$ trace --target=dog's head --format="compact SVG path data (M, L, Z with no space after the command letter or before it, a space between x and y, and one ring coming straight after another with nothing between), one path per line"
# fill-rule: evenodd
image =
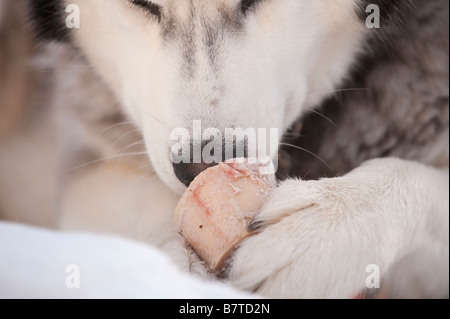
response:
M232 149L240 142L233 139L233 143L216 148L218 141L224 141L230 133L227 129L278 129L278 140L304 110L315 106L342 81L360 48L366 29L359 12L364 12L363 0L151 0L35 0L33 6L41 33L68 39L81 51L114 91L128 113L142 130L151 159L156 171L171 188L181 192L197 173L210 165L202 161L190 164L174 164L174 159L186 150L192 162L196 156L195 151L204 151L208 141L216 139L207 153L223 151L215 160L238 156ZM78 9L68 4L79 6L80 28L66 29L65 23L77 18ZM202 130L215 128L205 135L194 132L201 125ZM267 155L276 157L277 146L269 148ZM252 155L245 140L243 156Z

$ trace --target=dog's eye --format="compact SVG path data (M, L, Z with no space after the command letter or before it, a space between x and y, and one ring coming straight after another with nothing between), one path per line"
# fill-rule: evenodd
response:
M242 0L241 5L241 11L245 14L246 14L253 8L263 0Z
M144 10L157 17L158 21L162 20L161 19L161 7L147 0L129 0L132 4L143 9Z

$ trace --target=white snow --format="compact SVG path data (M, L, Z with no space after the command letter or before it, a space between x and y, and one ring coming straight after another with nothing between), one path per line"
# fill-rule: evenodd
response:
M205 282L178 271L162 253L156 249L137 243L113 237L76 233L65 233L34 228L15 224L0 222L0 298L173 298L192 299L215 298L254 298L254 296L235 290L221 283ZM67 288L77 283L79 277L79 288ZM69 265L76 265L71 269Z

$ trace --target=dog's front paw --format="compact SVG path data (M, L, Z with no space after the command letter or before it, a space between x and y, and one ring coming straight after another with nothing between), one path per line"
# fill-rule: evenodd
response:
M249 230L257 233L244 241L235 254L230 272L230 281L238 287L259 293L265 296L279 298L354 298L365 286L367 265L374 263L373 256L383 256L376 253L376 248L372 247L375 236L366 236L368 231L373 231L366 224L370 218L373 208L370 192L366 195L354 179L337 178L311 182L295 181L287 181L274 192L258 217L250 224Z

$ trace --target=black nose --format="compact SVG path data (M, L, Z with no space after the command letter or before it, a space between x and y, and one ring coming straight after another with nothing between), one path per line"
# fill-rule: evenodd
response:
M184 185L189 186L195 178L205 170L209 168L217 165L221 162L238 157L248 157L247 147L239 148L237 149L235 145L232 152L226 151L225 146L222 150L221 157L215 156L212 150L211 156L216 159L211 163L211 161L205 162L202 157L201 163L193 163L192 148L191 149L191 156L189 162L182 162L177 164L173 163L174 172L176 176Z
M184 163L174 164L174 171L176 176L184 185L189 186L196 177L205 170L211 167L218 165L218 163L215 163L207 164L203 162L201 163Z

